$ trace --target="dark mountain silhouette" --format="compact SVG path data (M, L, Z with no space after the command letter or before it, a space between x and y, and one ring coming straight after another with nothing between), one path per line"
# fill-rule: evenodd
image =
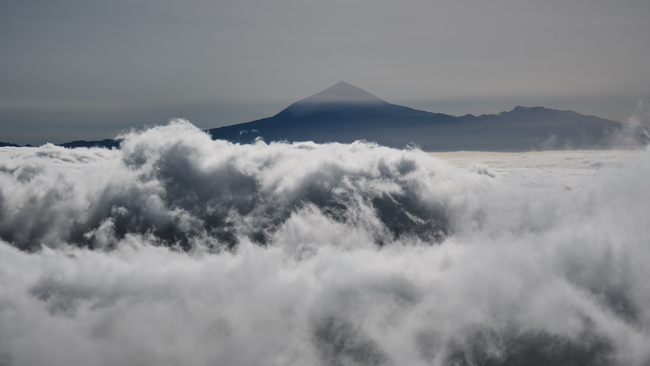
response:
M108 148L108 149L115 148L119 149L122 140L118 139L105 139L100 141L91 141L79 140L71 142L61 144L57 145L68 148L73 148L84 147L89 148L93 147ZM17 144L2 142L0 142L0 147L33 147L32 145L28 144L22 146Z
M294 103L274 116L254 121L207 130L213 139L222 139L237 143L250 143L261 137L266 141L313 141L319 143L335 142L348 143L358 140L366 140L393 147L402 148L413 143L426 151L519 151L563 149L633 148L650 144L650 134L647 128L580 114L572 111L563 111L537 107L528 108L519 106L508 112L479 116L467 115L459 117L423 111L389 103L357 87L341 81L328 89ZM106 139L99 141L75 141L60 145L68 148L91 147L119 148L121 140Z
M389 103L359 88L341 81L328 89L292 104L275 116L245 123L207 130L214 139L222 139L242 143L249 143L260 137L267 141L313 141L318 143L335 142L347 143L362 139L393 147L404 148L407 144L414 143L426 151L450 151L465 150L488 151L526 151L538 149L585 149L621 147L635 147L650 142L648 131L642 127L584 115L571 111L562 111L538 107L517 107L509 112L503 112L497 115L465 116L459 117L422 111Z
M0 142L0 147L34 147L30 144L22 145L22 146L17 144L4 142Z
M88 148L95 147L101 147L110 149L113 148L119 148L122 141L123 140L106 139L99 141L91 141L79 140L71 142L61 144L59 145L68 148L73 148L84 147Z

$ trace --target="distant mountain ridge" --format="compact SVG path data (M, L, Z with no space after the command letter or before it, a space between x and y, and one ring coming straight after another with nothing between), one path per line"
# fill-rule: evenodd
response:
M237 143L250 143L261 137L265 141L302 141L351 143L357 140L365 140L392 147L402 148L413 143L426 151L516 151L574 149L631 148L647 145L650 141L650 133L646 127L613 121L593 116L587 116L571 111L563 111L539 107L516 107L511 111L478 116L468 115L457 117L445 114L428 112L389 103L360 88L342 81L329 88L296 102L273 116L249 122L205 130L215 139L222 139ZM106 139L99 141L75 141L60 145L68 148L93 147L119 148L121 140Z
M83 147L87 148L96 147L101 147L110 149L113 148L119 148L122 140L118 139L117 140L113 139L106 139L99 141L91 141L79 140L66 143L59 145L68 148L76 148Z
M389 103L359 88L341 81L328 89L294 103L274 116L250 122L207 130L214 139L222 139L240 143L249 143L260 137L267 141L313 141L318 143L335 142L347 143L362 139L401 149L412 142L426 151L480 150L487 151L524 151L544 149L594 149L649 144L648 132L645 128L568 111L562 111L538 107L516 107L511 111L493 115L467 115L459 117L423 111Z

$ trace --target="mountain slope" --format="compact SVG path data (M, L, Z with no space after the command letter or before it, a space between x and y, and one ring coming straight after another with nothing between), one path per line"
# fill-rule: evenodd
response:
M389 103L359 88L342 81L332 87L295 103L274 116L250 122L207 130L214 139L225 139L233 142L248 143L261 136L266 142L283 140L292 141L336 142L347 143L362 139L389 146L401 148L412 142L427 151L481 150L490 151L526 151L536 149L573 149L621 147L623 143L648 144L647 131L639 126L633 126L592 116L586 116L570 111L561 111L537 107L532 108L518 107L509 112L492 115L454 117L449 115L427 112Z
M407 107L391 104L361 89L343 82L339 83L328 89L292 104L275 116L246 123L207 130L216 139L224 139L236 142L247 143L261 136L267 141L285 140L290 141L341 142L345 143L363 139L375 141L392 146L400 144L403 138L391 139L383 135L386 129L402 128L420 125L424 121L432 120L451 121L455 117L412 109Z

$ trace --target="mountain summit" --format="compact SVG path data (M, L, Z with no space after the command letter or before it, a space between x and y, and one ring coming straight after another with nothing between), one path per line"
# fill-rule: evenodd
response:
M333 86L323 91L301 100L291 105L289 108L301 105L332 104L342 103L345 104L388 104L387 102L362 89L342 81L341 81Z
M390 116L392 118L426 114L429 113L391 104L362 89L341 81L332 87L294 103L273 117L281 119L301 119L305 121L317 122L326 119L348 120L353 119L357 121L369 118L380 119Z

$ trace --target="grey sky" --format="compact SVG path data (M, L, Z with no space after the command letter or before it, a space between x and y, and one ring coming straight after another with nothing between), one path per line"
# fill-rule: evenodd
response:
M601 1L558 0L538 1L386 1L382 0L312 1L283 0L277 1L72 1L7 0L0 3L0 141L38 144L48 141L58 143L76 139L107 139L126 127L166 123L171 117L184 117L203 129L271 116L291 103L344 80L393 103L450 115L495 113L521 105L567 109L622 121L631 116L639 99L647 95L650 84L650 3L646 0Z

